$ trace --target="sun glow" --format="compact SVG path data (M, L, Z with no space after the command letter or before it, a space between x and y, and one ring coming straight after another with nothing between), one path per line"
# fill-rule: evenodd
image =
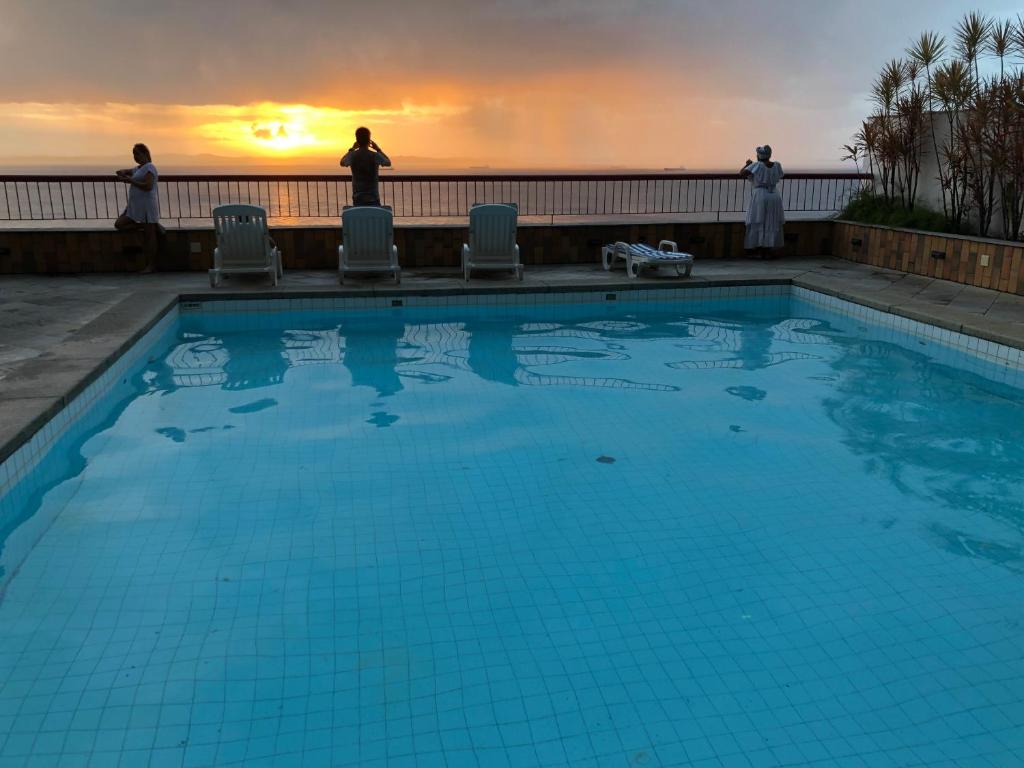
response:
M202 122L196 129L203 138L228 149L273 156L290 156L314 153L318 150L332 149L350 140L356 127L365 122L377 125L409 121L423 121L458 113L458 108L442 107L425 107L403 104L401 109L356 111L305 105L285 105L273 103L261 103L247 106L224 106L215 108L219 119Z
M400 146L404 137L414 152L421 151L417 141L467 111L466 107L443 102L427 105L405 102L390 108L351 109L271 102L240 105L222 104L193 105L167 104L0 102L0 156L5 146L17 144L38 145L45 143L50 151L59 154L80 154L130 146L140 139L159 149L164 157L168 152L216 154L225 156L274 158L323 157L344 151L352 142L354 130L362 124L386 134L390 146Z
M265 103L246 107L227 106L217 110L219 119L204 121L195 128L202 137L226 148L257 154L283 156L306 153L337 144L340 133L353 131L344 112L328 108L319 108L302 105L281 105Z

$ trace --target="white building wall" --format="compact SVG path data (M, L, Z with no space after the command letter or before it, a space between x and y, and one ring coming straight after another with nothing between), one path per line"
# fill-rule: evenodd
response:
M944 209L938 162L931 132L927 131L923 142L920 177L918 187L916 203L941 213ZM948 143L950 131L947 113L937 112L932 115L935 138L940 153ZM1006 238L1008 234L1003 231L1001 209L1001 199L997 188L994 210L988 236L994 238ZM970 212L969 217L970 234L977 234L977 216ZM880 181L875 178L876 189L880 189Z

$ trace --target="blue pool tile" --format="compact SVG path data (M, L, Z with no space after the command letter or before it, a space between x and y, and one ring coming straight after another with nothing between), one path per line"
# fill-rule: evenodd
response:
M1022 668L1014 622L1024 591L1015 563L1021 548L1013 490L1024 477L1022 393L962 353L941 357L929 329L806 295L743 299L741 289L696 303L660 297L642 303L392 311L217 312L166 325L133 364L132 382L98 407L106 423L89 416L60 450L89 460L71 475L61 467L35 518L45 521L0 602L0 760L27 762L29 754L90 764L261 765L629 765L743 766L1007 765L1021 749ZM16 490L0 498L0 531L7 511L32 497Z

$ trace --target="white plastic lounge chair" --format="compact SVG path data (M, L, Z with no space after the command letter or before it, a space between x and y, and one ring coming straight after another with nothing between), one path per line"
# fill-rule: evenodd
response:
M602 250L602 258L603 266L606 271L610 270L615 260L623 258L626 262L626 271L630 278L638 277L643 267L674 266L678 275L690 276L694 259L692 254L679 252L676 242L662 239L656 249L647 244L631 244L620 242L604 246Z
M516 239L518 207L514 204L475 204L470 208L469 223L469 243L462 246L462 263L465 281L469 282L471 270L513 270L519 280L523 280L523 266L520 261L519 250Z
M258 206L237 204L220 206L212 210L217 241L214 252L213 268L209 270L210 287L217 287L224 275L247 273L264 273L269 275L275 287L283 274L281 254L269 233L266 210Z
M361 206L343 208L342 225L343 243L338 249L339 261L338 274L339 282L343 283L346 272L392 272L396 284L400 283L400 267L398 263L398 252L393 240L393 214L389 207Z

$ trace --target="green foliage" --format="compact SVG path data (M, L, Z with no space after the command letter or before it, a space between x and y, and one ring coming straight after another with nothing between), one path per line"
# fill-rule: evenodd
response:
M838 218L860 223L944 233L956 233L956 229L942 213L917 205L912 210L902 206L898 200L887 199L870 191L865 191L853 197L845 209L839 214Z
M925 31L906 50L906 58L889 61L870 87L871 112L854 136L852 144L843 146L843 161L851 160L859 167L864 159L880 199L866 197L853 202L845 216L872 223L988 235L995 223L1000 224L1004 238L1024 240L1024 63L1024 18L1000 19L975 11L963 15L949 40L934 31ZM916 204L924 157L936 163L943 215L951 223L946 225L930 211L921 212ZM991 69L984 59L998 59L998 74L982 75Z

